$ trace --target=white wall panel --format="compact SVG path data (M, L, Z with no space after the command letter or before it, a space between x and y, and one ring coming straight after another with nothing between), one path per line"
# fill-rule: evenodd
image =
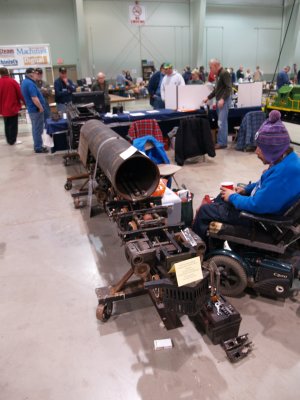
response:
M128 7L132 0L83 0L87 42L89 75L93 75L101 70L113 77L123 69L137 70L136 76L140 76L141 59L152 59L157 67L165 60L171 61L179 71L191 61L190 19L197 25L197 19L190 15L190 0L168 0L161 1L143 0L142 4L146 6L147 18L146 27L134 27L129 24ZM282 10L278 1L265 6L263 1L250 6L245 2L229 1L211 5L208 0L205 24L209 35L204 37L204 65L212 57L221 57L224 66L232 66L235 70L241 64L253 71L258 63L266 74L273 74L280 47ZM62 56L66 64L81 63L78 59L78 42L75 13L73 0L0 0L0 44L50 43L53 61ZM298 62L299 36L299 3L291 23L290 30L280 62L280 68L287 63ZM291 7L287 7L285 14L285 29Z
M222 26L218 27L213 27L207 26L205 29L205 36L204 40L205 42L205 46L206 64L208 65L210 59L215 58L220 59L218 60L223 60L223 52L224 48L223 39L224 28Z
M256 30L257 36L257 44L256 48L257 52L256 58L256 62L264 71L263 66L259 65L262 60L265 66L264 68L268 68L269 72L271 67L273 72L277 62L280 49L281 29L277 28L269 29L261 28Z
M131 2L109 1L100 1L86 0L84 3L91 70L91 74L95 75L99 70L103 70L109 78L114 78L121 70L126 69L138 72L133 76L141 76L141 59L153 60L157 68L165 60L172 62L179 71L190 61L189 14L189 6L187 2L178 3L142 2L146 7L146 25L139 27L129 25L128 6Z
M15 44L22 44L49 43L51 47L51 52L53 63L56 63L57 58L63 57L65 64L77 64L77 38L75 18L73 4L73 0L25 0L0 0L0 44L4 45Z
M280 45L281 10L278 6L273 8L261 6L255 7L249 7L241 5L229 6L218 5L218 6L207 6L206 23L207 27L214 26L223 27L223 48L220 52L220 42L216 41L214 46L211 39L208 43L208 49L205 49L205 54L212 54L214 49L218 53L223 55L222 60L223 66L232 67L236 70L242 64L245 69L250 68L253 73L257 64L258 64L266 74L272 74L275 67Z

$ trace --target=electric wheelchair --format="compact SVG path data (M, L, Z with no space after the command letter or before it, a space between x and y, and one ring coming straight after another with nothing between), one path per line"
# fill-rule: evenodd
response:
M253 288L256 293L275 298L281 297L285 298L298 293L294 279L299 278L300 264L300 198L281 216L252 214L248 212L240 212L240 218L247 218L250 223L249 227L228 224L217 222L211 222L208 233L209 237L210 251L206 256L206 260L213 260L220 271L220 290L223 295L235 297L241 295L247 286ZM231 249L220 248L220 243L224 244L225 240Z

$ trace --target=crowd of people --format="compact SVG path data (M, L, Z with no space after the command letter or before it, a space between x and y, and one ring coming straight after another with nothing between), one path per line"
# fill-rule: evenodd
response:
M254 73L248 69L244 73L244 68L241 64L235 73L232 67L224 68L218 60L214 59L209 62L209 69L206 73L204 65L193 69L189 66L184 67L182 74L175 70L173 64L169 62L162 63L159 70L153 73L147 85L143 80L134 84L130 71L126 70L116 76L116 85L122 87L128 87L133 95L145 97L149 95L151 106L155 109L161 109L165 107L165 92L168 85L199 85L209 82L215 85L212 92L204 102L216 97L218 120L218 134L216 149L223 149L227 147L228 127L228 113L231 100L232 84L243 81L258 82L263 80L263 72L258 65ZM0 113L3 117L7 143L11 145L21 142L17 140L18 128L18 113L23 105L27 108L32 125L33 147L36 154L49 151L42 144L42 135L46 119L50 117L49 99L52 91L49 84L43 78L43 70L39 68L28 68L21 86L9 76L9 71L5 68L0 68ZM72 93L76 91L77 85L68 77L66 68L62 66L59 70L59 76L54 82L55 99L57 110L62 113L66 112L67 106L71 103ZM286 65L277 75L277 87L278 91L283 85L294 83L300 84L300 69L297 73L297 67L295 63L293 67L294 75L291 79L289 75L291 68ZM109 84L103 72L99 72L91 87L91 91L103 91L105 96L105 106L108 111L110 107Z
M141 79L137 80L134 84L134 81L129 70L123 70L121 73L116 76L115 82L115 86L114 86L117 90L126 88L127 90L127 94L131 95L138 98L141 97L145 97L148 95L148 91L147 86L145 81Z
M220 187L220 194L211 203L201 205L193 222L193 230L208 244L208 228L211 221L217 221L237 225L246 225L249 223L239 217L240 211L247 211L259 214L269 213L282 215L300 196L300 159L290 145L290 139L287 129L281 121L281 115L279 111L273 110L266 121L260 127L256 136L256 155L266 167L259 180L242 188L229 189L225 187ZM17 143L18 126L18 114L23 104L27 107L32 126L33 145L35 153L48 153L47 148L43 146L42 135L45 124L45 119L49 114L49 108L48 99L51 91L49 86L43 79L43 71L39 68L30 68L26 70L25 78L20 86L15 80L9 77L9 71L5 68L0 68L0 114L4 117L5 134L8 145L13 145ZM216 100L219 128L216 149L223 149L227 147L228 129L228 112L231 101L232 83L232 71L223 67L219 60L211 59L209 63L210 75L215 77L216 83L213 90L208 97L204 99L204 104L215 96ZM206 75L203 67L199 69L186 68L184 76L176 71L171 63L165 63L160 66L160 70L153 74L148 85L151 103L154 108L162 108L164 104L166 86L170 85L201 84L206 80ZM71 102L71 95L76 89L76 85L68 78L66 68L62 66L59 70L59 77L54 81L55 97L58 110L65 111L67 104ZM97 79L93 84L91 89L104 91L108 102L108 85L104 73L99 72ZM289 67L285 67L279 73L277 79L278 87L291 82L288 76ZM237 72L238 79L243 79L243 68L241 65ZM261 70L257 67L258 80L262 75Z
M50 86L43 78L43 69L30 67L25 70L25 78L20 85L17 81L9 76L9 70L3 66L0 70L0 114L4 119L4 127L6 140L9 145L22 143L17 140L18 130L18 115L22 107L26 107L32 126L33 148L36 153L47 153L48 149L43 144L42 136L46 121L50 116L49 98L52 92ZM76 85L67 76L67 69L64 67L59 67L59 76L54 82L55 96L56 106L58 111L62 112L66 111L67 104L71 103L72 94L76 89Z

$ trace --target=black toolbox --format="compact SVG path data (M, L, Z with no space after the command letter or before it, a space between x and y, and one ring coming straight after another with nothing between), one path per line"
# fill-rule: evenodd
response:
M239 328L241 320L241 314L222 296L218 296L218 302L213 302L209 297L198 315L194 318L194 322L197 328L199 328L208 335L213 344L219 344L227 340L238 336Z

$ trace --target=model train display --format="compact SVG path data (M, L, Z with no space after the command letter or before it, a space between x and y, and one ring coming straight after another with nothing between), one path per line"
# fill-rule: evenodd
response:
M300 117L300 85L285 85L280 88L275 96L268 98L266 103L265 110L267 113L274 109L281 111L283 115L290 114L291 117L293 113L294 114L298 114Z

